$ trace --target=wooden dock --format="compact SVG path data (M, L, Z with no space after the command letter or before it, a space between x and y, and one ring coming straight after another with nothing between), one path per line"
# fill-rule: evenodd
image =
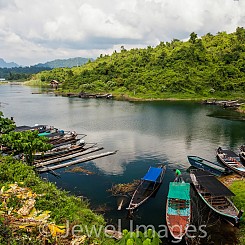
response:
M53 171L53 170L62 168L67 167L80 163L89 161L100 158L111 155L116 154L117 151L112 151L114 152L107 152L96 155L91 156L75 160L70 162L64 163L59 164L54 166L48 167L44 166L40 169L36 170L40 173L44 172Z
M103 149L103 147L93 147L95 148L91 148L84 151L80 151L80 152L69 155L63 157L59 157L48 161L44 161L40 163L35 164L35 166L36 168L45 166L64 161L84 155L92 153Z

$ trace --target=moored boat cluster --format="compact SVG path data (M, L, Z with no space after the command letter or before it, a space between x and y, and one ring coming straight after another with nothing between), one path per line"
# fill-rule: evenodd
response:
M185 236L192 221L192 195L190 189L192 184L196 192L202 201L213 211L230 224L238 227L244 210L239 210L233 203L230 198L236 195L230 190L220 181L218 177L232 175L240 175L241 178L245 176L245 168L241 161L245 155L245 146L241 147L240 157L234 152L230 150L225 150L220 147L217 150L217 157L220 162L213 162L197 156L188 156L189 163L191 164L190 171L190 178L192 183L185 183L182 178L176 178L176 180L169 183L169 188L167 196L166 211L166 223L170 233L174 239L180 240ZM130 213L130 217L135 209L136 209L146 201L154 194L156 194L163 180L167 166L161 166L157 167L150 167L148 171L131 194L131 199L127 208ZM120 199L121 200L119 210L121 210L122 202L127 200Z
M41 173L45 172L49 172L55 175L58 175L54 170L74 165L80 163L94 160L95 159L111 155L116 153L117 151L106 152L94 155L90 155L89 154L105 149L102 147L97 146L97 143L88 143L83 139L88 135L84 134L79 134L74 131L66 131L56 128L52 126L42 125L38 125L32 126L22 126L16 127L15 131L19 132L29 130L34 131L38 131L38 136L48 138L48 143L52 144L52 149L45 152L36 152L34 155L34 160L33 164L36 168L37 172Z
M94 94L83 92L79 93L68 93L63 96L71 97L86 98L94 98L98 99L99 98L112 99L113 97L113 95L109 93L105 94L97 93Z
M226 108L237 108L245 103L238 101L240 100L219 100L213 99L211 100L205 100L201 103L203 104L210 105L215 105L220 106Z

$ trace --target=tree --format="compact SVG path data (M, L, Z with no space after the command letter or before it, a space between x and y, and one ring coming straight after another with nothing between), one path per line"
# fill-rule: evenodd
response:
M213 95L208 92L213 88L219 96L231 88L234 92L232 96L239 97L244 91L243 81L245 81L245 64L244 60L245 54L245 32L244 28L240 27L233 33L220 32L215 35L209 33L199 38L195 32L190 32L189 41L185 42L174 39L170 42L165 43L161 42L155 47L149 46L145 48L126 50L124 45L121 46L121 52L116 51L110 56L104 55L92 62L79 67L74 67L70 69L54 69L50 71L44 71L36 76L39 80L42 75L45 76L45 81L49 81L53 79L63 81L62 86L58 89L63 93L81 90L93 93L102 92L124 93L130 96L135 91L137 97L146 98L153 98L165 98L166 96L175 97L169 93L177 93L186 98L187 94L194 98L196 97L195 92L201 96L205 92L207 96Z
M46 151L52 148L52 145L47 143L47 138L38 136L38 131L32 131L16 132L12 131L7 134L2 134L0 138L0 143L7 147L8 147L16 154L23 154L28 165L32 165L34 158L33 154L38 151L42 151L40 152Z
M238 42L239 41L240 42L244 42L245 40L245 29L242 27L237 27L235 34L236 34Z
M126 52L126 50L124 46L122 44L121 48L121 52Z
M193 45L195 43L197 38L197 34L194 32L193 31L190 35L189 43L190 41Z
M2 112L0 110L0 134L4 134L9 132L15 129L16 126L14 121L10 119L2 117L4 116Z

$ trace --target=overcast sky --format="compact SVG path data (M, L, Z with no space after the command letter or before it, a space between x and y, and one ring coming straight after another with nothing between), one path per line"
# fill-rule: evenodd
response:
M215 34L220 31L234 32L237 26L245 27L245 0L123 0L4 0L0 0L0 57L8 62L13 61L21 65L29 65L61 58L84 57L96 58L101 54L110 54L115 50L119 51L122 45L127 49L138 47L155 46L161 41L170 41L174 38L183 40L188 38L190 33L194 31L200 36L209 32Z

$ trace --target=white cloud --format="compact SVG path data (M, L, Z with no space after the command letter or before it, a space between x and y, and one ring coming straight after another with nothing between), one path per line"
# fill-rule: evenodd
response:
M15 1L13 0L0 0L0 9L11 8L15 8Z
M123 1L115 0L106 0L102 1L96 0L55 0L51 1L45 0L41 1L37 0L0 0L0 33L1 47L0 45L1 58L17 62L21 64L27 65L54 59L59 58L67 58L75 56L97 57L101 53L112 52L116 46L124 45L126 48L135 47L143 47L149 45L155 45L162 41L168 41L174 38L183 39L187 38L191 32L195 32L200 36L208 32L215 34L219 31L224 31L231 32L235 31L236 27L245 25L245 0L236 1L232 0L152 0L127 0Z

